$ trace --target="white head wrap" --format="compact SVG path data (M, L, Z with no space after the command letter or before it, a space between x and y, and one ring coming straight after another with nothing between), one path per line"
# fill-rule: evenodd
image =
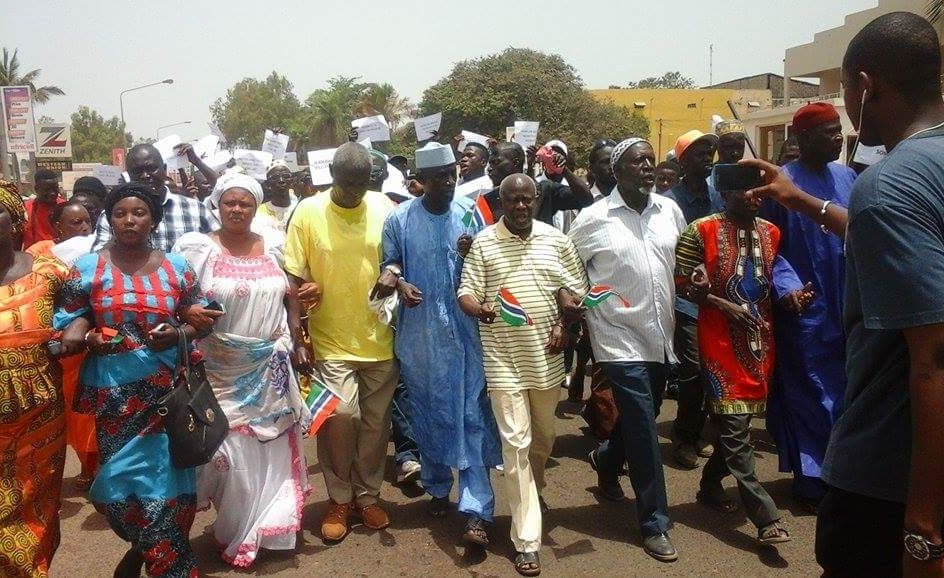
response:
M219 208L220 199L225 192L234 188L241 188L247 190L255 198L257 206L261 205L264 199L262 187L257 180L244 173L233 171L225 171L219 178L210 196L211 208Z
M631 137L622 141L615 146L611 154L611 159L610 161L611 167L615 172L615 168L620 158L630 147L641 142L648 143L646 139L635 137Z

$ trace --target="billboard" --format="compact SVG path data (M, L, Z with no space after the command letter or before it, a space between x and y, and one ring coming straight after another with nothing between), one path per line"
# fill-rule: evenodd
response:
M70 125L62 123L37 124L38 151L35 156L47 159L68 159L72 157L72 147Z
M8 153L35 153L37 146L31 95L29 86L7 86L0 88L0 106L2 104L4 136Z

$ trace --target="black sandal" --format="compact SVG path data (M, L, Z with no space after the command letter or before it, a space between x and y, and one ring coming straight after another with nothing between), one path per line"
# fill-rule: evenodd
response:
M489 542L488 536L484 520L476 517L470 517L465 526L465 530L463 536L463 541L468 544L484 547L488 546Z
M516 571L523 576L538 576L541 571L539 557L537 552L519 552L516 557L514 562Z
M726 514L734 512L738 510L738 504L727 496L722 490L719 494L703 490L699 490L696 495L696 501L717 511L722 514Z

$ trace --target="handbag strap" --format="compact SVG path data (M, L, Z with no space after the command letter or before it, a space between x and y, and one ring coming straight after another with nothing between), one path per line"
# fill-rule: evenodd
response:
M177 326L176 328L178 340L177 363L177 372L176 374L179 379L182 373L189 387L189 376L191 371L189 351L188 348L188 341L185 333L181 326Z

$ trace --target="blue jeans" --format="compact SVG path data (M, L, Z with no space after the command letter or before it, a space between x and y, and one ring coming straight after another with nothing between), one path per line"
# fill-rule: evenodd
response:
M655 419L660 409L666 382L667 367L664 363L644 362L605 362L599 364L607 378L612 382L612 391L620 416L609 438L597 450L597 462L600 475L615 479L623 462L628 463L629 476L636 498L636 512L641 533L645 537L667 532L669 525L668 509L664 475Z
M414 440L409 417L410 408L409 408L407 388L401 379L397 384L392 401L391 421L393 428L393 438L395 449L395 463L399 466L408 461L420 461L419 452L417 445Z
M490 484L489 469L483 466L473 466L458 471L459 485L459 496L458 511L469 516L476 517L488 522L492 522L494 509L494 495ZM452 468L446 465L434 463L424 459L422 462L421 479L424 488L431 496L439 498L448 497L454 481L453 477Z

